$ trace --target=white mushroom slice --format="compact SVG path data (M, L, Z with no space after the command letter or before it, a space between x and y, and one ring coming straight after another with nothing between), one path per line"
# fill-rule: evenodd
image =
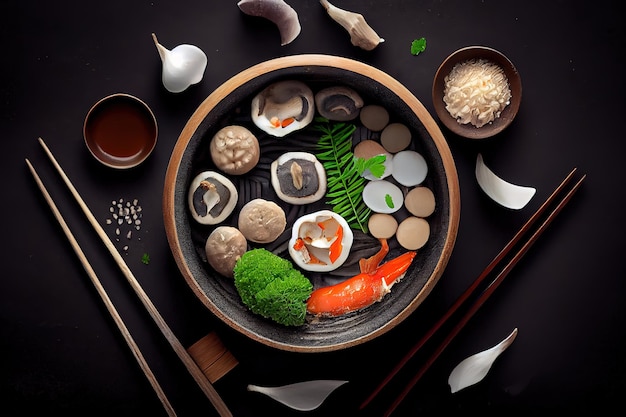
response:
M476 164L475 174L478 183L481 188L489 197L502 206L512 209L521 209L530 201L536 192L535 188L512 184L502 179L493 173L484 163L482 155L478 153Z
M301 268L309 271L326 272L339 268L345 262L349 255L353 240L353 232L343 217L329 210L322 210L300 217L294 224L288 250L293 261Z
M374 213L393 213L399 210L403 205L403 194L400 188L394 184L386 180L381 180L379 181L370 181L365 186L362 193L364 202Z
M320 90L315 96L315 102L317 110L320 115L330 120L341 121L348 121L357 118L364 103L360 95L353 89L346 86L334 86Z
M410 150L407 150L396 153L394 156L394 170L392 174L393 178L399 183L405 186L409 187L421 184L426 178L428 171L428 167L426 161L422 155L415 151Z
M255 125L272 136L283 137L294 131L304 128L313 120L315 109L314 96L312 90L302 82L293 80L275 82L268 86L254 97L251 104L251 116Z
M325 195L327 187L326 174L324 167L313 154L305 152L286 152L271 164L271 181L275 191L280 199L291 204L300 205L311 203L319 200Z
M197 175L191 182L188 197L188 201L189 209L193 218L198 222L202 224L216 224L225 220L233 211L238 199L238 193L234 185L228 178L214 171L206 171Z

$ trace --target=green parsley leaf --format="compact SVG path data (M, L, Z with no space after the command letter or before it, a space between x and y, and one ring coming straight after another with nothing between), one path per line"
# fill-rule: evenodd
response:
M377 178L381 178L384 173L385 169L384 163L386 160L386 155L382 154L368 159L362 158L355 158L355 163L358 173L361 174L367 170L369 170L371 174Z
M385 201L388 207L393 209L395 206L391 195L390 194L386 194L385 197Z
M141 262L147 265L150 261L150 257L149 254L145 253L142 255Z
M422 38L413 40L411 44L411 54L415 56L422 52L426 49L426 40L423 36Z

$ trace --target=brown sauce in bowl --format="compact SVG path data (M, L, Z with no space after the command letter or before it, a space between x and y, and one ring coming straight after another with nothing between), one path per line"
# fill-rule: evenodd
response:
M137 98L126 94L116 94L104 98L94 105L89 112L85 121L84 134L86 144L93 156L105 165L115 168L129 168L137 165L144 161L156 146L157 126L153 113L145 103Z

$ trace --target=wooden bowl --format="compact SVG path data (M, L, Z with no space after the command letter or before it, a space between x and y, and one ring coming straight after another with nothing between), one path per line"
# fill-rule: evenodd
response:
M166 174L163 199L164 222L169 245L181 273L195 294L213 314L235 330L263 344L283 350L302 352L320 352L336 350L361 344L389 331L413 313L430 292L443 273L453 249L458 229L460 205L458 177L451 153L437 124L424 107L403 85L385 73L366 64L340 57L320 55L298 55L279 58L258 64L236 75L215 90L195 111L182 131L173 150ZM418 253L406 275L382 300L360 311L334 318L309 317L304 326L286 327L251 313L241 301L232 279L219 275L209 266L204 253L204 242L214 226L201 226L192 219L187 203L189 184L198 172L214 168L208 149L212 137L222 126L239 123L255 133L261 145L261 157L257 167L242 176L229 176L239 190L239 204L225 224L236 226L239 209L248 200L258 196L275 201L285 209L288 224L284 234L276 242L263 246L288 258L285 241L291 234L291 225L299 216L326 206L323 201L302 206L291 206L278 200L270 183L269 166L276 157L288 149L313 150L320 133L305 129L278 139L266 135L250 121L250 104L253 96L274 81L292 79L304 81L315 91L328 85L347 85L358 91L367 103L385 105L394 121L402 121L410 128L413 138L410 146L422 154L428 163L429 172L424 183L434 191L437 204L436 210L428 219L431 229L430 239ZM336 274L303 272L317 287L345 278ZM377 251L380 245L377 239L360 232L359 241L364 253ZM389 259L405 251L391 238ZM341 272L346 276L354 275L359 262L345 267ZM370 135L362 128L361 133Z
M511 124L518 112L521 102L522 92L521 77L514 65L504 54L492 48L481 46L468 46L455 51L446 58L437 70L432 87L432 100L437 115L443 124L451 131L460 136L471 139L483 139L491 137L499 133ZM473 59L484 59L492 62L502 68L508 80L511 93L510 104L506 106L494 121L478 128L471 123L461 124L449 113L443 100L445 85L445 77L449 75L455 65Z

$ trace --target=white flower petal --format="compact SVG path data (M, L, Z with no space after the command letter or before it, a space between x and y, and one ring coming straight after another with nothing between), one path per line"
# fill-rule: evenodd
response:
M478 154L475 172L476 178L482 190L497 203L505 207L512 209L521 209L530 201L536 192L536 188L517 185L505 181L493 173L485 164L481 154Z

